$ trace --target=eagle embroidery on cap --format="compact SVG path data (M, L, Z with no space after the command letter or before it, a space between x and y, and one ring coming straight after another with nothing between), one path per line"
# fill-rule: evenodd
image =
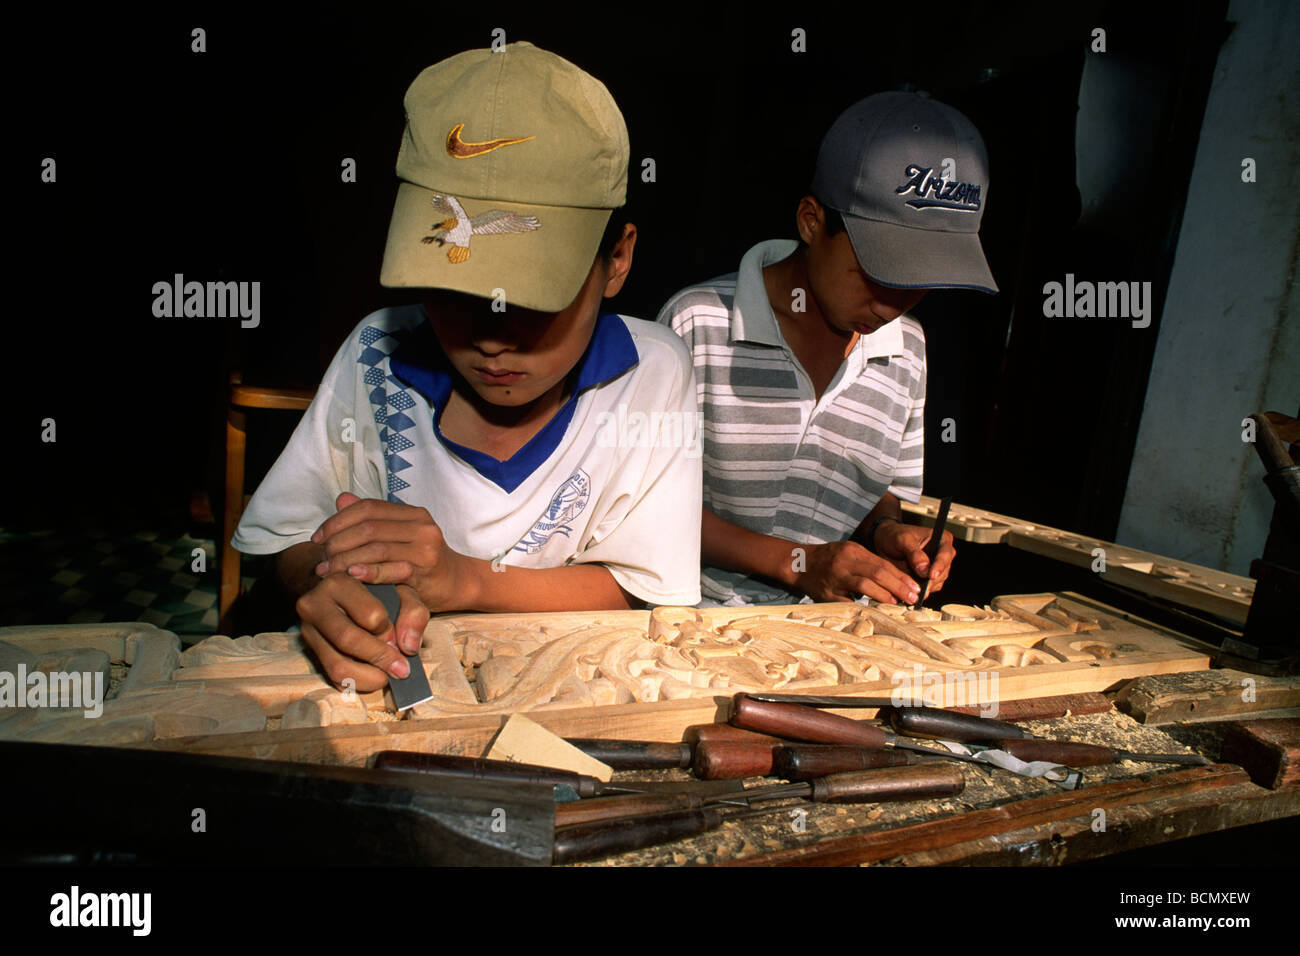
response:
M448 250L447 257L452 264L464 263L470 256L469 242L473 235L523 233L539 229L540 223L536 217L512 213L501 210L489 210L470 219L458 200L451 196L435 195L430 201L436 211L450 217L431 226L432 234L421 238L421 243L427 244L437 242L440 247L450 242L452 248Z
M460 135L466 124L461 123L452 128L447 137L446 148L449 155L459 159L469 158L487 153L502 147L513 145L535 139L535 136L519 137L506 137L485 141L478 142L464 141Z

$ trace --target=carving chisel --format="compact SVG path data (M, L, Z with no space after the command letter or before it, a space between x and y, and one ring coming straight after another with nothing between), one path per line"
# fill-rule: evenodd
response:
M933 570L933 564L942 545L943 535L952 499L950 496L941 499L935 523L931 536L924 549L924 553L929 561L926 581L923 590L915 608L920 608L927 598L930 590L930 580L929 575Z
M401 678L389 675L389 685L399 712L433 699L433 695L420 657L418 653L407 658L409 672L407 677ZM388 616L390 623L395 629L400 608L400 598L394 585L388 584L373 585L365 584L366 589L382 603Z
M791 780L803 780L827 774L917 763L921 758L909 753L857 747L814 744L796 745L749 743L734 741L707 741L697 745L693 767L694 774L702 779L735 779L758 776L773 776Z
M732 702L731 724L742 728L815 743L844 744L872 749L899 748L988 767L987 763L970 756L937 750L909 741L869 724L796 704L760 701L739 693Z
M711 806L681 811L620 818L576 825L564 825L558 815L553 862L561 863L595 858L696 836L715 828L724 822L768 813L789 812L792 808L787 805L726 814ZM958 795L965 787L964 775L956 767L928 765L839 774L799 783L753 788L745 793L751 800L775 800L803 798L826 803L877 803L927 799Z
M1079 742L1044 739L1026 740L1018 738L992 742L992 747L1002 750L1023 761L1044 761L1072 766L1091 766L1116 763L1122 761L1137 761L1199 766L1209 766L1213 762L1198 754L1160 754L1138 753Z
M794 704L758 701L739 693L733 701L731 721L742 728L777 734L796 740L843 744L871 749L898 748L945 759L971 763L990 769L999 769L1025 776L1042 777L1064 789L1076 789L1083 777L1078 771L1048 762L1032 766L1000 751L992 751L981 759L957 742L946 744L951 749L941 750L924 746L894 735L878 727L819 710Z
M743 799L746 805L756 802L796 798L833 803L880 802L954 795L964 789L964 778L959 769L943 764L925 771L908 768L914 775L902 777L879 776L877 772L843 772L816 775L791 784L779 784L746 789L733 800L687 794L655 794L602 797L556 804L556 828L608 820L642 817L678 811L696 811L720 803L734 803ZM895 755L875 753L887 757Z
M571 771L524 763L440 754L429 754L390 750L377 753L373 765L375 769L405 771L443 777L507 783L527 782L569 787L582 798L616 794L678 793L685 792L703 795L736 796L744 788L736 781L684 782L630 781L625 784L606 783L596 778ZM743 806L743 800L736 799Z
M762 702L797 704L817 708L867 708L889 709L888 719L896 732L916 737L953 740L965 742L992 741L1013 738L1033 738L1037 736L1013 724L942 709L908 704L900 706L890 698L870 698L839 696L814 696L748 693L743 695Z
M615 770L640 770L688 768L693 760L692 744L686 742L672 743L650 741L577 738L564 738L567 742Z

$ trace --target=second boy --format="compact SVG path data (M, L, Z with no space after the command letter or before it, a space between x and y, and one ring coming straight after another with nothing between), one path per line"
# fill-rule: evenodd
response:
M987 190L987 162L981 137L964 115L921 94L887 93L865 98L841 114L823 141L810 194L800 199L794 220L799 240L764 241L744 255L738 272L681 291L658 316L685 340L693 352L704 428L705 486L702 526L702 594L717 603L786 603L803 594L817 601L855 600L860 594L888 602L916 603L925 576L940 590L955 554L948 533L932 567L922 551L930 531L901 523L900 499L916 501L922 489L925 333L909 312L932 287L997 291L977 238Z

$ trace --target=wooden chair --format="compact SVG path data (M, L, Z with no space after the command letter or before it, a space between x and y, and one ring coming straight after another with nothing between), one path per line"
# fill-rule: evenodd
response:
M230 608L240 593L241 554L231 546L231 539L251 496L244 493L247 409L275 409L302 412L308 408L314 395L313 390L250 386L242 384L242 374L236 371L231 373L230 378L226 432L226 453L221 576L219 599L220 628L224 634Z

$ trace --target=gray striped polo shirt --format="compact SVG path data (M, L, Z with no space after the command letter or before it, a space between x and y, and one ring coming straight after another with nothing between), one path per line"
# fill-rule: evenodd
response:
M798 246L793 240L772 240L753 247L743 257L738 272L683 289L666 304L658 318L683 338L693 354L703 431L704 506L726 520L756 532L804 544L846 540L886 492L913 503L920 497L923 471L923 419L926 377L924 332L917 320L906 314L858 340L818 402L809 379L784 340L766 294L761 269L790 255ZM729 604L798 602L798 597L779 587L736 571L703 567L700 592L707 599Z

